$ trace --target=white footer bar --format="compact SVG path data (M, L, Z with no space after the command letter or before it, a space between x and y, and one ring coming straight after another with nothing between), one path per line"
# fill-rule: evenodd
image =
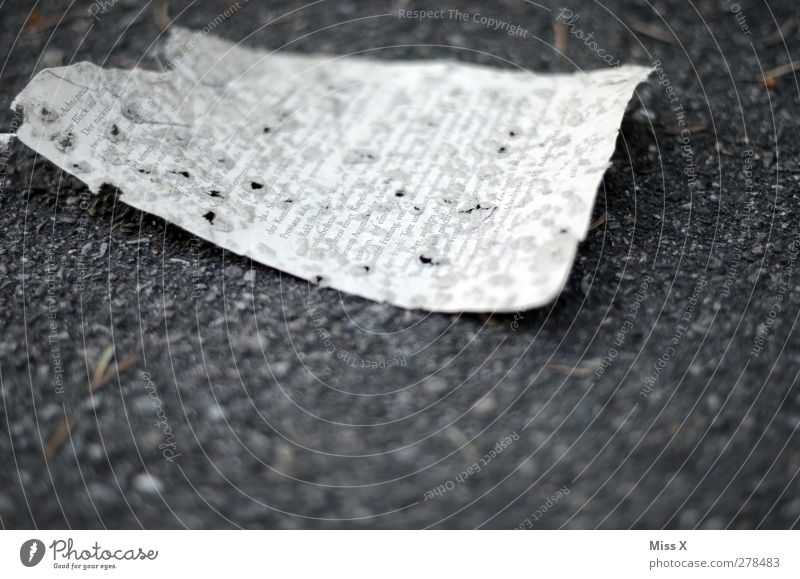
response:
M762 577L767 578L800 577L800 535L788 531L439 531L18 531L0 531L0 577L63 577L96 576L120 578L169 577L172 572L186 579L196 576L251 577L256 570L259 577L385 578L448 577L559 577L585 573L587 577L639 578L644 577Z

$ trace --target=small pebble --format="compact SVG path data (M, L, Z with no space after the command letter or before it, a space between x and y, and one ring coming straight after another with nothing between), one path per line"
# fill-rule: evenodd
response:
M147 473L140 473L134 477L132 482L134 490L141 493L148 494L155 494L160 493L163 489L163 485L159 479Z
M433 394L438 394L444 392L448 386L446 380L437 376L432 376L423 382L422 387L424 391Z
M497 405L496 401L491 396L486 396L475 404L474 409L476 413L480 415L484 415L490 413L496 409Z

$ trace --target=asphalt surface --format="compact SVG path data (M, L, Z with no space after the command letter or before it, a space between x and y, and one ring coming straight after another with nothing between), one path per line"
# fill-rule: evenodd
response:
M322 289L219 249L155 218L117 203L115 190L94 194L16 141L1 159L6 176L0 203L0 522L4 528L474 528L789 528L800 520L800 409L798 328L800 224L800 87L794 75L777 73L768 88L756 76L800 57L800 33L787 22L799 16L796 1L696 1L575 3L567 7L579 17L559 36L552 25L562 5L552 1L474 3L328 1L306 7L292 2L251 2L217 25L214 33L252 46L306 52L346 53L374 48L379 59L447 57L503 66L502 58L535 71L568 71L604 67L598 48L626 63L661 63L661 72L640 88L625 117L613 164L598 194L595 222L560 298L549 307L510 315L443 315L405 310ZM84 60L117 67L157 66L154 47L167 20L200 30L227 8L226 2L169 3L168 9L120 0L103 5L59 2L3 2L0 13L0 131L10 131L18 121L8 105L37 69ZM439 8L482 15L524 27L527 38L469 20L399 18L396 10ZM565 57L551 45L564 42Z

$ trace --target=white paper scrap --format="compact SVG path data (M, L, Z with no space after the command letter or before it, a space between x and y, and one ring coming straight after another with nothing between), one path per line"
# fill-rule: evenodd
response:
M226 249L318 284L403 307L442 311L509 312L544 305L556 297L565 283L579 242L587 232L596 191L609 164L623 113L636 85L650 74L648 67L627 66L589 73L540 74L446 61L386 61L360 57L309 56L253 50L207 35L176 29L166 43L167 71L101 69L89 62L41 71L11 105L23 107L24 122L17 132L20 140L97 191L104 183L120 188L122 202L160 217Z

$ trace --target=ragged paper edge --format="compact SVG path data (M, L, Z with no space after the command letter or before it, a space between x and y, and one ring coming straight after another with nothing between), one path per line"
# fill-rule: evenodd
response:
M498 312L511 312L546 305L559 295L569 277L576 255L578 242L586 237L591 217L591 206L579 237L575 237L568 247L561 247L569 253L564 256L563 267L559 267L562 278L552 285L549 292L544 292L515 304L496 307L481 305L474 307L462 306L450 308L422 306L422 309L449 312L472 311L479 312L493 311ZM197 227L192 223L171 221L160 213L134 202L122 195L121 200L139 209L150 212L171 222L202 238L222 246L233 252L242 254L263 262L262 258L231 249L218 239L216 233L201 227ZM25 136L24 131L19 137L25 144L39 151L69 173L86 182L85 177L72 170L66 155L59 159L59 152L52 150L47 155L41 144L37 145ZM591 204L596 203L596 193L605 172L612 162L608 161L603 166L594 167L581 176L587 187L591 186ZM611 159L625 108L623 107L612 121L614 129L609 131L602 145L608 150L602 153L602 158ZM374 300L376 298L357 285L339 282L331 285L336 289ZM117 182L107 174L105 178L99 178L88 184L93 191L98 191L101 185L108 184L125 191L127 184ZM266 264L307 280L308 272L285 263L279 266ZM652 70L642 67L627 67L641 76L636 85L644 81ZM389 301L402 307L416 308L421 306ZM60 69L48 69L38 74L54 73ZM561 75L545 75L555 81ZM12 105L12 109L18 105L19 96ZM316 58L303 55L297 58ZM415 61L401 61L410 65ZM628 101L635 95L635 87Z

